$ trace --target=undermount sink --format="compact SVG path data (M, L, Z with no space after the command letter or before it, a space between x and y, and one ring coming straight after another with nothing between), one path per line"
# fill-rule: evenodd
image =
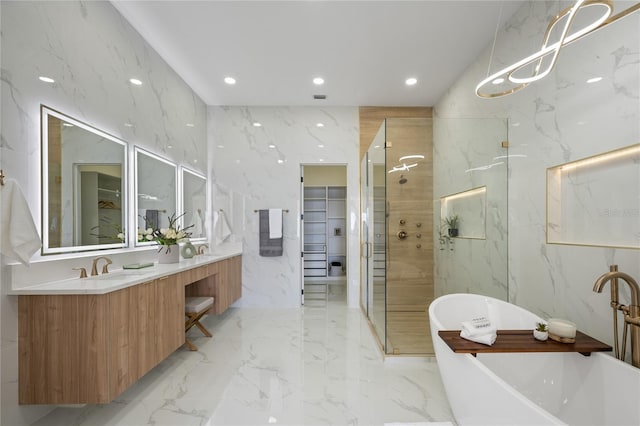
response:
M135 276L147 274L149 270L122 270L120 271L110 272L110 273L91 276L85 278L81 278L81 280L97 281L120 280L130 276Z

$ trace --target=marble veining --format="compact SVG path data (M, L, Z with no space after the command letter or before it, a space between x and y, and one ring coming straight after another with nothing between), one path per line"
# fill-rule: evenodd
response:
M139 146L196 171L207 171L206 105L125 20L109 1L96 1L30 2L1 2L1 119L0 154L5 175L17 180L25 195L35 222L40 229L41 217L41 176L40 105L44 104L112 135L128 143L129 179L133 180L133 145ZM77 277L73 267L90 267L93 253L67 255L57 255L55 260L34 254L30 268L8 266L6 258L0 258L0 275L2 294L0 301L1 330L0 347L1 369L1 424L25 426L52 409L46 406L20 406L17 402L18 351L17 346L17 297L5 295L12 284L35 285L48 281ZM115 250L109 254L117 264L154 261L155 250ZM129 81L133 76L143 81L143 86L132 86ZM48 76L56 81L52 84L39 81L38 76Z
M309 307L295 309L232 308L222 315L205 317L204 323L214 335L210 340L195 331L190 335L200 350L194 353L183 348L178 350L110 404L77 408L59 408L37 422L35 426L134 425L242 425L281 424L290 425L351 424L382 425L386 423L416 423L453 420L444 392L434 358L382 360L366 321L357 309L348 309L344 303L333 302L324 307Z
M638 250L613 248L546 244L546 168L635 144L640 140L639 118L640 114L640 58L637 53L640 49L640 16L637 12L562 49L557 66L549 76L510 96L493 100L478 99L473 92L474 85L487 75L487 64L491 62L492 72L521 58L525 54L538 48L540 36L559 8L569 6L570 2L542 1L527 1L499 30L493 56L490 47L475 61L437 104L434 111L437 118L478 117L509 117L508 138L510 143L509 154L518 154L508 159L508 300L545 317L559 317L571 319L581 330L607 343L612 343L612 322L608 299L591 291L594 281L613 264L636 278L640 278L640 256ZM597 205L600 197L586 193L582 202L598 214ZM600 188L618 185L620 179L604 174L599 183ZM436 147L436 154L445 158L458 152L443 144ZM637 2L614 1L614 13L618 13ZM478 286L468 278L466 284L468 291L477 292ZM637 198L629 220L638 219ZM589 225L603 226L604 218L599 217L597 221L590 221ZM598 76L603 79L590 85L586 80ZM638 183L637 172L629 175L629 181ZM600 234L606 237L608 229L601 229ZM626 293L624 299L627 304L629 299Z
M233 231L232 239L243 241L243 298L238 302L238 306L267 307L298 307L301 302L300 218L301 198L300 178L302 165L347 165L347 230L348 252L347 266L349 306L357 307L359 292L359 177L357 107L248 107L212 106L208 108L209 136L214 151L212 156L213 208L232 212L228 215ZM258 216L254 209L279 208L290 209L283 218L284 252L283 257L267 258L258 256ZM262 123L261 127L252 126L255 121ZM319 121L326 125L321 128L316 127Z

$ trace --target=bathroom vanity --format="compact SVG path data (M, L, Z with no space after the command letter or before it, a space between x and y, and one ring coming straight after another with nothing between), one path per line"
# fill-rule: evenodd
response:
M10 293L18 296L19 372L19 404L97 404L110 402L185 343L184 296L197 295L213 296L216 301L208 313L221 314L241 296L241 252L232 250L218 255L202 255L173 264L165 265L156 264L148 269L118 271L89 278L68 280L22 289L15 289Z

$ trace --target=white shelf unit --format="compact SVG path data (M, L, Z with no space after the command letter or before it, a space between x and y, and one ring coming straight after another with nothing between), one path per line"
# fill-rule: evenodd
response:
M324 186L312 186L304 188L304 277L322 279L345 276L346 268L346 187Z

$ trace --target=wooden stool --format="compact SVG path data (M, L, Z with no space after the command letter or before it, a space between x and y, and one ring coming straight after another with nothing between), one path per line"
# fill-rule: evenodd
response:
M194 325L198 327L205 336L212 337L211 333L199 322L200 319L205 313L214 303L214 297L185 297L185 315L187 319L185 323L185 343L191 351L196 351L197 347L186 337L186 334Z

